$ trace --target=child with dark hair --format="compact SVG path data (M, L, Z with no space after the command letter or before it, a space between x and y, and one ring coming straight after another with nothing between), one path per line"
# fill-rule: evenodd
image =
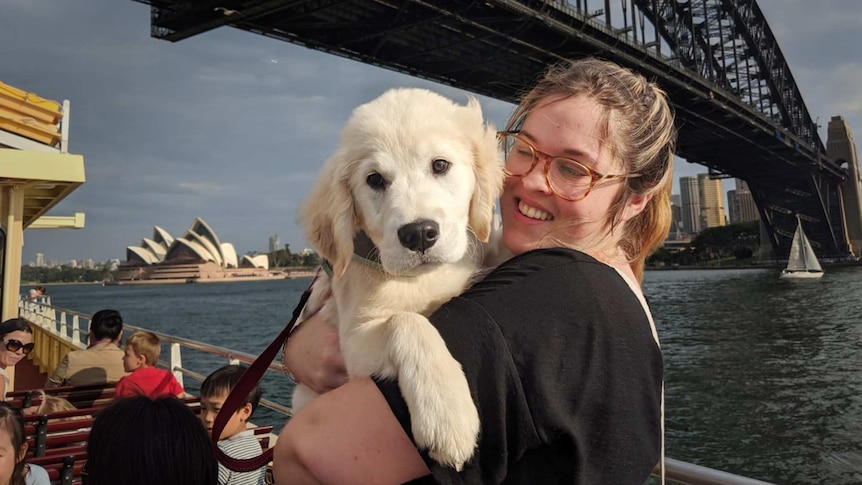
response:
M168 394L177 397L183 397L185 393L183 388L169 371L155 367L160 355L160 340L155 334L140 330L127 339L123 359L124 371L131 373L124 377L117 383L116 392L117 397L129 397L137 395L144 395L153 398Z
M218 446L228 456L241 459L253 458L261 454L262 450L252 430L248 428L247 423L259 403L261 396L261 388L256 385L247 396L242 406L233 414L219 437ZM225 401L247 368L237 365L227 365L216 370L205 379L201 386L201 405L200 420L211 434L215 420ZM218 485L264 485L265 467L249 472L234 472L220 463L218 469Z
M198 419L185 403L172 396L163 396L154 400L144 395L116 400L100 412L94 422L87 444L87 462L83 473L87 485L153 485L215 485L217 478L217 461L208 435Z
M23 418L20 410L5 402L0 402L0 485L50 485L50 480L47 471L43 468L36 465L30 465L26 463L27 445Z

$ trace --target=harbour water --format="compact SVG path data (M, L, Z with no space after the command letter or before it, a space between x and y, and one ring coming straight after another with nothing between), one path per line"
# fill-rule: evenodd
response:
M644 286L660 332L665 360L667 416L667 456L771 482L786 484L862 484L862 267L828 268L822 280L800 281L778 280L778 269L722 270L683 270L647 272ZM308 280L281 280L224 284L153 286L102 286L92 285L48 286L55 305L87 313L108 307L119 309L130 324L254 354L259 353L283 327ZM264 383L264 395L287 405L289 390L286 378L270 377ZM256 420L279 419L264 412Z

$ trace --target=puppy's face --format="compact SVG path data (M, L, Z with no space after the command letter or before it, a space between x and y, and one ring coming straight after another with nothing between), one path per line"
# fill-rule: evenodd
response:
M446 126L427 127L421 130L401 129L370 140L370 150L359 162L350 177L349 186L362 228L377 247L382 265L388 273L400 274L425 264L452 263L463 258L469 247L468 223L471 198L475 187L475 177L473 169L473 153L468 139Z
M356 109L342 132L338 148L325 164L301 210L301 215L308 239L333 266L336 276L343 274L352 259L354 235L363 230L377 247L384 270L392 274L403 274L423 265L457 262L471 249L471 231L479 240L486 241L490 232L493 208L504 177L493 129L484 124L479 104L473 99L466 105L459 105L439 95L423 89L394 89Z

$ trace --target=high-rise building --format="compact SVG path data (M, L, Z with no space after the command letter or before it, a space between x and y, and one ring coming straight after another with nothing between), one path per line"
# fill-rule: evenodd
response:
M269 252L272 253L279 250L280 248L280 239L278 234L276 234L269 237Z
M701 231L700 211L701 207L700 202L700 192L697 177L681 177L679 181L680 187L681 228L684 233L695 234Z
M732 190L727 192L729 218L731 223L737 223L753 221L760 219L759 213L753 197L748 187L746 182L736 178L736 190Z
M698 174L697 179L700 192L700 217L702 229L708 228L719 227L726 225L724 205L724 195L722 191L721 179L712 179L709 174Z
M43 267L44 265L44 254L40 252L36 252L36 261L35 263L36 267Z
M672 221L670 231L670 238L679 238L684 232L682 225L682 217L681 198L679 194L671 194L671 217Z

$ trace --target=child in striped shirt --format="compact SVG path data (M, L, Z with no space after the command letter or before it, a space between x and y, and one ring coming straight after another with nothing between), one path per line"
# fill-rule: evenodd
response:
M218 446L225 454L234 458L245 459L256 457L262 453L262 449L252 430L248 428L247 423L259 403L261 395L260 387L256 385L246 398L243 405L233 414L219 437ZM201 386L201 403L200 420L211 434L214 422L225 401L245 371L245 367L237 365L227 365L216 370L205 379ZM218 485L264 485L266 466L250 472L234 472L219 462Z

